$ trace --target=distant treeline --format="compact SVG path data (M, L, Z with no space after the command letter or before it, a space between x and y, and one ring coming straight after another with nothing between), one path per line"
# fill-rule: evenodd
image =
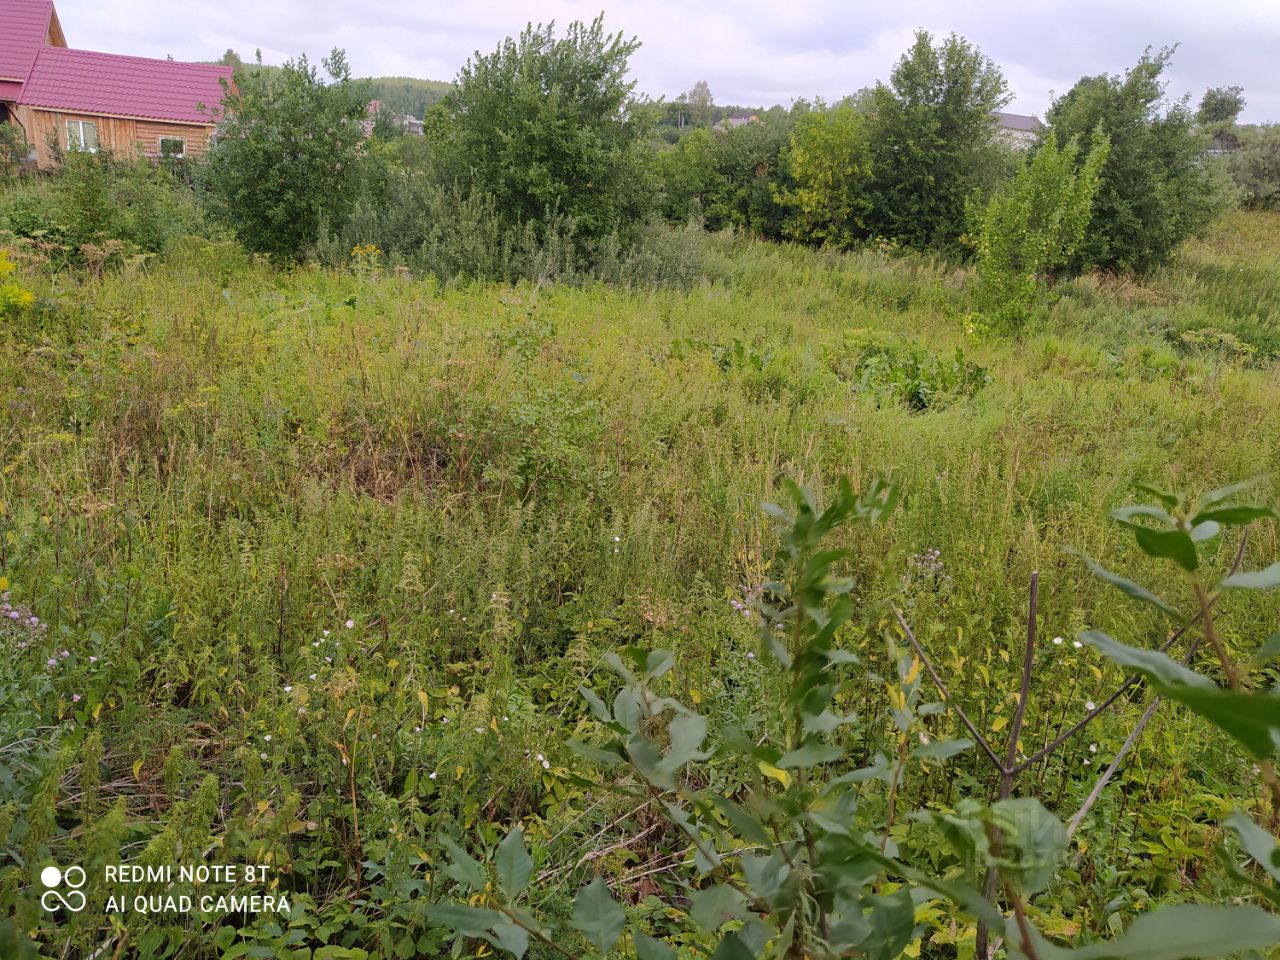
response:
M354 78L354 82L364 88L369 100L377 100L393 113L422 118L430 108L443 99L452 89L452 83L409 77L394 76ZM248 74L267 74L280 70L279 66L269 65L254 61L245 62L235 50L229 48L216 63L232 67L239 82Z
M1168 261L1175 248L1234 200L1265 207L1276 200L1278 138L1270 127L1253 134L1234 125L1245 99L1236 86L1208 90L1198 111L1164 93L1171 50L1147 51L1125 72L1084 77L1052 103L1036 142L1018 149L1001 136L995 116L1012 98L1001 69L970 41L919 31L886 80L832 103L809 99L759 110L717 106L706 81L670 102L642 98L628 75L638 40L607 31L599 18L557 34L552 26L530 26L488 54L475 54L450 84L404 78L357 80L337 49L319 69L304 57L277 67L244 62L230 49L222 60L236 68L237 88L206 164L186 171L205 213L232 230L247 248L282 260L308 258L346 264L357 247L421 272L501 280L696 276L689 239L702 229L836 248L914 249L955 261L976 261L997 313L1010 301L1017 307L1001 324L1021 323L1047 284L1088 269L1145 272ZM72 221L32 208L0 215L25 234ZM422 115L425 136L408 136L387 112ZM367 133L370 98L386 107Z

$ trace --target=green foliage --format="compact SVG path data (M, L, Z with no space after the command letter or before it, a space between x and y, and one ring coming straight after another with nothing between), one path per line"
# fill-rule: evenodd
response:
M76 152L65 154L57 172L50 177L21 181L0 195L0 228L32 241L57 263L87 263L99 269L106 262L117 263L134 255L161 253L180 237L205 230L192 192L167 169L141 161L123 161L103 152L95 154Z
M720 183L719 156L719 141L709 129L698 128L684 135L671 147L659 150L654 160L663 192L661 204L662 213L670 222L681 222L688 220L691 215L701 215L711 203Z
M1246 103L1241 86L1227 86L1207 89L1203 96L1196 114L1196 119L1199 124L1215 127L1233 124Z
M26 158L29 152L29 148L22 128L14 123L0 122L0 175L7 178L15 175L20 165Z
M568 219L583 238L597 238L629 224L645 213L649 194L639 143L648 129L649 115L631 96L635 84L627 79L629 59L639 45L636 40L605 33L601 16L588 25L575 21L558 40L552 24L527 27L517 39L507 38L493 54L477 54L463 67L445 104L448 118L442 150L447 175L492 198L506 226L534 225L540 233L558 218Z
M788 144L791 122L807 110L807 104L797 103L789 115L769 116L762 122L744 124L718 135L717 168L719 180L707 196L704 212L708 229L734 228L752 235L775 238L782 238L785 211L777 202L777 195L789 186L782 154Z
M810 104L799 100L790 112L777 108L765 112L759 121L725 129L696 128L680 136L672 146L658 145L653 165L661 187L659 209L669 221L682 223L693 217L711 230L732 229L773 239L782 239L786 211L777 198L791 186L784 155L794 121L808 112Z
M771 689L779 722L757 740L731 729L714 741L704 716L660 688L675 663L670 652L627 648L604 658L624 683L611 704L590 687L579 690L607 741L600 745L569 741L581 755L614 774L597 788L655 808L690 845L692 868L678 868L684 893L683 938L708 955L760 958L864 956L889 960L902 954L915 934L917 905L945 898L957 910L1004 934L1013 957L1069 959L1119 957L1159 960L1222 956L1270 947L1280 935L1280 919L1256 907L1181 905L1138 920L1116 940L1071 950L1052 945L1028 921L1028 902L1055 882L1070 842L1063 824L1034 797L1003 798L987 807L965 799L954 813L920 812L918 819L936 824L969 868L952 871L945 881L902 861L893 838L897 797L910 761L927 755L910 747L928 710L920 701L921 660L902 656L888 688L888 715L900 737L896 765L880 755L872 766L852 770L839 731L857 719L834 711L842 705L842 674L861 660L838 642L854 614L854 582L833 570L852 553L825 543L850 520L882 522L894 507L896 493L878 482L857 498L846 480L826 510L793 484L794 512L765 505L782 529L774 568L780 578L764 583L757 603L761 655L782 673ZM434 915L462 937L482 937L519 959L533 937L555 946L557 931L515 905L529 872L522 866L518 883L504 879L486 907L444 905ZM630 925L604 880L598 876L575 897L572 923L598 955L608 955ZM1129 509L1121 517L1166 520L1172 530L1190 530L1203 523L1240 522L1263 508L1219 505L1235 494L1228 488L1200 499L1195 517L1158 516L1160 508ZM1152 665L1164 654L1129 652L1108 638L1096 638L1104 652L1155 676L1165 695L1216 688L1209 680L1179 683L1178 667ZM713 759L760 772L731 797L699 786L690 765ZM487 889L482 865L451 840L448 872L466 894ZM968 881L975 865L1002 879L1014 916L1008 919ZM1233 821L1250 857L1265 858L1270 873L1276 841L1249 821ZM857 784L884 779L890 796L884 821L868 815ZM499 847L497 869L501 879L530 858L515 830ZM639 956L673 956L642 929L633 930L633 943ZM927 752L931 759L954 756L972 743ZM1126 518L1135 531L1152 529ZM1202 606L1207 636L1210 610Z
M880 336L863 332L856 332L846 335L840 346L827 350L827 362L838 378L874 395L883 402L904 404L909 410L917 412L945 407L950 402L972 396L989 383L991 378L985 368L966 359L961 349L957 348L953 357L948 358L925 348L919 343L894 336Z
M1162 77L1174 52L1169 47L1153 54L1149 51L1122 77L1103 75L1082 78L1072 89L1054 102L1047 114L1048 133L1062 149L1075 137L1081 144L1082 163L1094 147L1090 136L1100 127L1110 150L1102 169L1091 222L1075 259L1076 267L1145 272L1167 262L1179 244L1202 230L1223 204L1224 195L1211 165L1204 164L1204 144L1194 129L1194 116L1182 102L1165 103Z
M793 127L784 159L792 187L778 192L777 201L791 211L784 227L786 234L802 242L848 247L865 234L865 218L872 205L867 189L871 179L871 147L868 121L850 105L840 105L828 110L820 102L813 110L800 118Z
M912 48L896 63L888 84L879 83L868 97L874 206L869 222L871 235L887 237L914 248L952 249L966 230L965 204L974 193L985 194L994 186L991 179L1000 166L994 112L1008 103L1011 96L999 68L973 45L953 34L937 44L926 31L918 31Z
M447 283L406 273L390 253L338 249L344 268L273 267L226 239L182 238L141 268L90 274L41 261L36 240L14 244L22 285L37 297L16 323L1 323L0 380L10 429L0 432L0 574L47 633L0 618L0 914L0 951L88 956L116 936L140 956L436 956L521 948L505 899L580 956L595 952L573 925L575 893L599 876L628 920L612 951L650 958L765 946L736 882L780 904L803 881L749 837L752 797L779 803L843 776L855 810L812 808L826 872L802 883L855 921L837 933L886 954L972 955L981 897L954 904L958 883L978 892L991 858L1036 879L1054 838L964 799L994 795L1000 780L950 708L961 705L980 731L1008 729L1025 627L1024 571L1042 571L1034 702L1020 737L1033 750L1084 716L1130 671L1067 639L1095 624L1137 650L1168 639L1165 619L1055 553L1071 541L1190 617L1184 568L1121 543L1106 516L1135 474L1209 485L1270 468L1280 437L1280 389L1270 368L1222 349L1173 349L1168 332L1215 327L1262 345L1280 304L1276 214L1234 210L1167 268L1139 281L1088 276L1064 283L1043 332L964 348L993 378L971 402L937 396L925 413L850 388L828 361L850 326L891 332L946 362L956 351L956 318L972 308L964 272L912 253L818 251L687 231L654 231L652 262L675 263L692 250L716 280L657 290L596 283ZM1078 830L1047 891L1024 895L1027 916L1053 949L1104 950L1143 916L1180 903L1267 902L1273 884L1226 820L1237 807L1263 825L1252 759L1237 741L1171 699L1157 711ZM836 525L816 550L850 551L829 567L825 612L846 597L854 613L835 633L828 676L837 728L790 745L789 673L758 648L766 581L799 582L781 539L751 505L785 496L778 473L799 473L827 504L848 472L865 488L873 463L904 493L888 523ZM195 848L216 861L274 863L289 917L106 915L94 902L73 925L40 908L33 865L121 863ZM560 747L567 736L601 750L619 733L577 702L581 684L615 713L628 682L601 664L627 646L673 653L622 662L647 688L707 722L700 754L670 779L714 804L691 815L723 862L712 877L694 875L692 837L645 793L629 761L599 772ZM1065 821L1116 756L1146 704L1137 685L1016 789ZM1244 696L1273 683L1278 591L1239 589L1216 602L1214 625L1229 652L1251 664ZM944 704L901 649L889 604L907 610L955 698ZM640 731L661 748L651 773L697 738L697 721L671 707ZM462 943L431 909L453 899L500 913ZM1226 577L1240 531L1197 543L1197 572L1211 586ZM866 840L873 890L848 879L832 823ZM1274 520L1257 518L1238 574L1261 573L1274 559ZM464 891L443 833L483 867L483 887ZM992 823L1009 836L992 858L977 847ZM780 813L768 829L792 839L805 820ZM1196 671L1224 685L1203 643ZM1015 951L1018 934L991 915L992 931ZM1257 910L1236 908L1239 931L1256 930ZM528 930L527 956L553 949ZM1006 914L1014 902L998 885L991 899ZM1256 495L1273 503L1280 487L1265 479Z
M1195 627L1216 660L1227 686L1169 659L1164 652L1130 648L1101 633L1086 633L1081 636L1111 659L1146 675L1161 695L1182 704L1235 740L1256 761L1265 799L1275 811L1280 809L1280 783L1272 759L1280 749L1280 699L1271 691L1251 691L1248 675L1255 662L1237 661L1218 634L1214 621L1214 605L1226 590L1269 590L1280 587L1280 561L1258 572L1228 573L1211 589L1206 582L1202 554L1212 550L1226 529L1245 527L1259 520L1277 520L1280 514L1268 506L1237 500L1254 483L1247 481L1220 488L1195 499L1145 486L1140 489L1156 498L1158 504L1142 504L1116 509L1111 515L1134 535L1138 547L1148 556L1176 564L1191 582L1198 609L1194 619L1177 611L1146 588L1091 565L1105 579L1134 599L1150 603L1174 620ZM1262 844L1253 826L1238 827L1252 852ZM1190 662L1200 642L1196 641L1186 659ZM1275 827L1274 811L1269 822Z
M1053 139L1045 140L1012 182L992 196L981 216L977 232L978 304L990 324L1006 332L1021 329L1056 272L1067 266L1085 235L1099 181L1099 172L1107 160L1108 148L1104 135L1095 130L1086 161L1077 168L1078 141L1072 140L1061 150Z
M1228 154L1224 159L1227 170L1242 196L1244 204L1249 208L1273 210L1280 209L1280 124L1265 124L1260 126L1242 129L1239 133L1239 147Z
M364 118L366 101L351 77L343 52L335 50L322 62L331 82L324 82L305 55L275 71L248 72L220 125L202 176L213 214L232 229L248 249L285 260L295 258L320 238L325 227L345 222L365 177L360 122Z

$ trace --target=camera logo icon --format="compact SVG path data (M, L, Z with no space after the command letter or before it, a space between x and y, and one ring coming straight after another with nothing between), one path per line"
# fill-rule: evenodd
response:
M56 866L52 865L44 867L40 874L41 883L47 888L40 898L43 909L54 912L61 908L71 913L76 913L84 909L86 902L85 894L79 889L86 883L86 874L82 867L74 865L63 870ZM64 894L61 888L65 886L68 891Z

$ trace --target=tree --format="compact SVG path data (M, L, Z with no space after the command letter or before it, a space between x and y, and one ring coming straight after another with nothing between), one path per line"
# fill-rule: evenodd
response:
M1243 88L1239 86L1209 88L1203 96L1197 114L1197 120L1200 124L1208 126L1221 126L1233 124L1246 104L1243 94Z
M1240 134L1240 148L1229 153L1225 158L1227 168L1236 185L1242 193L1244 205L1258 209L1280 209L1280 125L1271 124L1252 128L1244 128Z
M322 62L331 82L323 82L305 55L275 71L247 71L236 96L228 95L224 117L211 148L203 176L212 213L233 229L247 248L283 259L295 258L318 239L323 228L342 224L355 200L363 175L362 131L359 123L365 117L365 100L351 80L344 53L336 49Z
M819 107L799 119L792 130L784 160L793 186L777 192L777 198L790 212L784 228L789 235L800 241L846 247L865 234L865 218L872 206L867 190L871 172L871 151L866 118L851 106L843 105L827 110Z
M1010 95L1000 69L977 48L954 34L936 45L927 31L917 31L914 44L893 68L889 85L878 84L869 97L874 203L869 222L872 231L917 248L954 246L964 231L966 202L974 193L990 193L993 171L998 170L995 120L992 113L1009 103Z
M634 83L627 80L629 59L639 41L605 33L601 16L588 25L574 21L563 38L556 39L553 24L526 27L517 40L509 38L491 55L476 54L459 72L454 92L446 99L450 122L442 152L446 170L481 193L493 196L506 223L544 225L555 216L571 219L580 238L598 237L641 216L649 193L641 140L651 126L651 116L632 96Z
M1110 151L1102 170L1092 220L1073 263L1077 269L1098 268L1143 272L1166 262L1179 244L1202 228L1220 208L1224 196L1212 166L1204 163L1204 140L1194 131L1194 118L1184 102L1166 103L1161 77L1174 51L1167 47L1152 55L1150 50L1122 77L1103 75L1082 78L1069 92L1054 102L1047 114L1048 133L1062 149L1073 137L1081 141L1081 163L1089 158L1092 131L1100 127L1109 139Z
M1066 266L1085 235L1099 183L1099 174L1110 150L1106 139L1099 129L1091 139L1088 156L1077 170L1079 143L1074 137L1060 150L1053 138L1046 139L1009 185L992 196L978 223L977 262L978 300L986 321L1008 332L1022 326L1056 270Z
M716 136L716 165L719 177L706 202L706 225L713 229L731 227L771 239L782 237L785 211L777 202L779 192L789 189L790 181L781 155L787 146L794 119L807 110L807 103L793 114L742 125Z
M696 127L710 127L712 124L714 104L712 93L708 83L704 80L698 80L685 97L689 111L690 123Z
M680 223L686 221L695 210L705 210L708 199L721 181L718 166L718 144L712 132L704 128L697 128L679 138L671 147L660 150L655 160L662 186L660 203L663 215L671 222Z
M381 141L393 140L407 135L406 129L397 121L395 112L386 104L379 102L373 117L370 136Z

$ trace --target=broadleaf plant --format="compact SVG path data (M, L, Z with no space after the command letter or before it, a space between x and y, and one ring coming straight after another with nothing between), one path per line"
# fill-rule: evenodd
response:
M923 701L922 679L932 668L920 652L904 655L888 644L895 675L885 683L893 756L878 752L868 764L853 760L842 678L863 666L844 643L856 614L874 623L874 612L860 609L856 582L839 574L851 551L828 545L849 524L883 522L895 504L894 488L878 482L860 496L845 482L824 510L809 493L790 483L792 506L766 508L781 526L774 575L757 599L759 658L771 667L764 735L749 737L737 729L715 730L696 708L669 695L674 658L666 652L623 649L604 658L622 685L610 699L599 689L581 688L594 734L569 745L608 776L602 782L578 773L575 783L658 814L682 848L671 851L661 931L649 925L656 910L628 911L600 871L578 892L568 922L556 929L515 902L538 899L522 832L516 826L500 844L494 861L497 884L478 884L472 856L448 841L454 861L445 871L470 903L439 905L432 916L464 938L482 939L519 958L534 939L565 957L621 955L647 960L673 960L677 943L714 959L725 958L898 958L922 935L916 910L937 901L952 915L991 932L1011 957L1044 960L1212 958L1280 942L1280 919L1254 906L1178 905L1142 917L1116 940L1071 949L1050 943L1031 923L1031 901L1051 890L1068 848L1069 832L1034 796L1004 796L989 805L969 797L948 812L899 810L903 786L912 775L928 775L974 742L931 739L921 719L943 708ZM1219 685L1154 651L1134 650L1098 632L1085 639L1163 690L1213 694ZM905 860L894 841L894 826L909 820L934 826L963 865L942 876ZM1177 511L1177 500L1166 507L1126 512L1123 522L1163 524L1199 546L1189 530L1212 523L1225 527L1254 514L1218 507L1212 520ZM1275 866L1274 838L1251 820L1231 821L1248 855L1270 872ZM1139 540L1195 577L1208 565L1165 537ZM738 771L740 786L727 794L700 772L705 764ZM859 789L875 782L884 804L864 803ZM1247 871L1230 861L1231 875L1248 882ZM1111 574L1116 586L1150 590ZM981 891L984 876L999 881Z

